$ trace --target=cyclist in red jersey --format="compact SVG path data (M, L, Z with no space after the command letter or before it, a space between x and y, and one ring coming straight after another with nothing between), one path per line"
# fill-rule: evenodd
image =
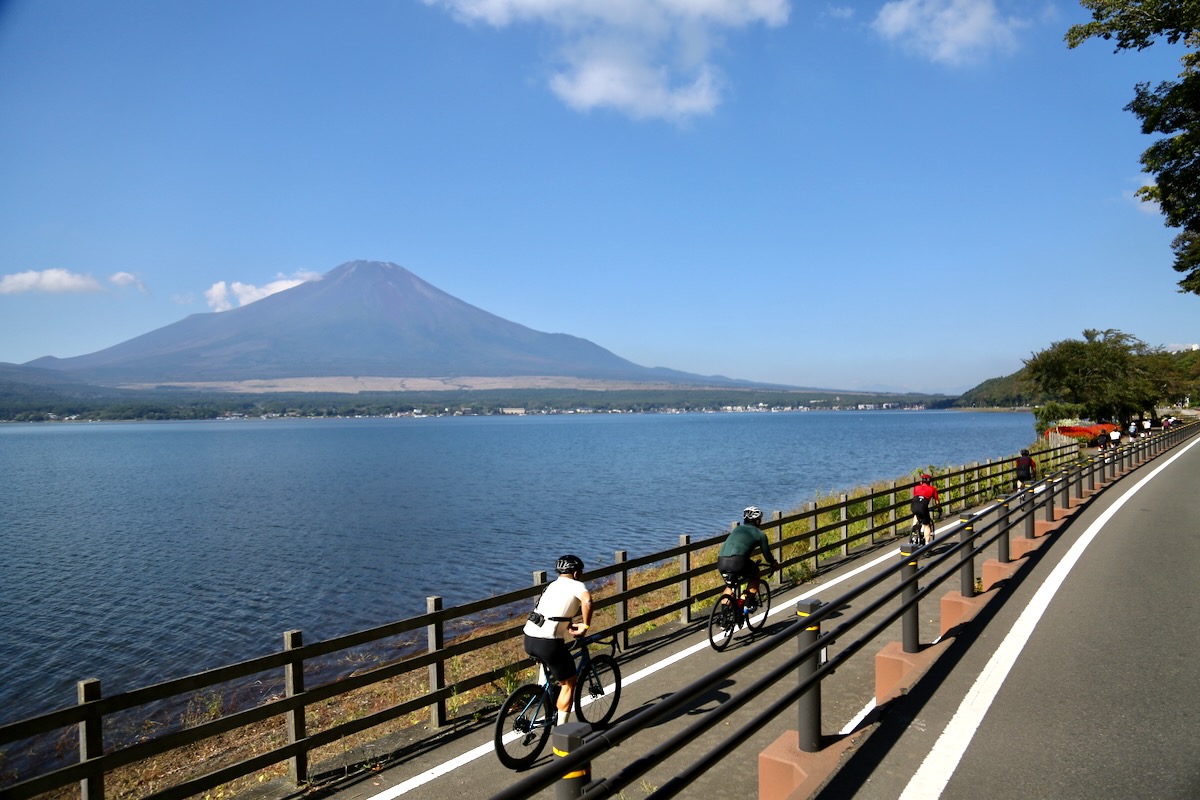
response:
M1036 477L1036 461L1031 457L1028 449L1022 449L1015 463L1016 473L1016 489L1019 491L1024 488L1025 484Z
M920 481L912 490L911 510L914 516L911 543L915 545L922 546L933 538L934 528L931 511L931 506L940 509L940 500L937 488L932 482L932 476L927 473L922 473ZM928 528L928 538L924 534L924 530Z

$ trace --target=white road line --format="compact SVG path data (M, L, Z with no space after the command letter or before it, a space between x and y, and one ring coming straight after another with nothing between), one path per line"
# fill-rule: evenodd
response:
M488 741L373 796L368 800L392 800L492 752L495 746L489 737ZM899 552L899 548L887 552L873 560L804 593L773 606L768 615L774 615L792 607L799 602L850 579L889 560L894 560ZM624 688L710 647L706 637L700 642L621 679Z
M876 707L876 699L872 698L865 707L840 730L840 735L846 736L854 732L858 726Z
M940 797L1013 665L1054 596L1086 549L1105 525L1125 503L1162 471L1200 442L1197 438L1149 473L1117 500L1090 525L1050 574L1017 620L963 700L955 714L900 796L900 800L935 800Z

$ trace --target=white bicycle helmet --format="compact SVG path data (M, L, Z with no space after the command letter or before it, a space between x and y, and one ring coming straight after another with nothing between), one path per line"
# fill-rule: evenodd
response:
M762 511L757 507L751 506L744 509L743 516L744 521L751 522L759 522L762 518Z

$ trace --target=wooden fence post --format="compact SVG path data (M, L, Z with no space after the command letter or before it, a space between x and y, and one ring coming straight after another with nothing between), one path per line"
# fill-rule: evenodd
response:
M678 566L681 576L686 576L680 584L680 601L688 601L691 596L691 579L689 575L691 567L690 560L690 550L685 550L678 558ZM680 620L683 625L691 624L691 603L687 602L682 606ZM679 535L679 543L682 548L689 545L691 539L690 535Z
M897 536L898 532L896 508L897 501L896 496L896 480L889 481L889 521L891 530L891 534L893 538Z
M805 511L811 512L809 518L809 530L810 534L809 539L810 552L813 553L811 561L811 574L816 575L818 570L819 562L818 556L816 552L819 546L819 542L816 533L818 526L818 503L815 501L805 505Z
M534 587L541 586L547 583L548 579L548 572L545 570L539 570L532 573ZM541 666L539 665L536 679L540 684L546 677Z
M431 654L435 654L444 648L444 628L439 618L427 626L427 651ZM445 688L445 661L439 657L428 666L429 691L435 692ZM430 723L433 730L446 725L447 707L443 698L430 705ZM439 596L427 596L427 613L433 614L443 609L443 599Z
M89 712L78 725L80 749L80 763L85 764L92 759L100 757L103 753L103 727L102 718L99 713ZM104 800L104 775L102 770L88 773L80 782L80 800ZM101 699L101 682L93 678L77 682L77 699L80 706Z
M866 502L866 510L870 515L870 522L867 527L871 532L871 546L877 545L878 541L876 535L882 526L877 524L875 517L875 502L877 498L875 492L871 491L871 496Z
M302 695L304 691L304 674L302 658L294 658L285 665L285 695L289 698ZM305 708L302 703L300 706L287 712L287 738L290 745L306 739ZM308 755L306 750L291 757L288 763L288 777L292 784L297 787L307 781ZM284 633L284 651L298 650L302 645L302 633L298 630L290 630Z
M849 552L849 543L848 539L849 535L848 524L848 495L844 493L839 495L840 511L840 518L841 524L840 528L841 550L841 555L848 558Z
M623 596L616 606L616 622L618 626L626 622L628 615L628 601ZM621 596L628 590L628 570L622 569L616 576L616 592ZM621 550L615 552L614 560L618 565L627 562L627 551ZM628 629L621 629L620 634L621 648L628 648L629 634Z
M783 549L782 545L783 537L781 520L783 516L783 512L776 510L773 514L776 550L776 559L777 563L781 563L783 558Z

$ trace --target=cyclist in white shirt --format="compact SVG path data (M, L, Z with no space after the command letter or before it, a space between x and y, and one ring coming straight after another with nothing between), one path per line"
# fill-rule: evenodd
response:
M588 629L592 615L591 595L581 578L584 568L582 560L577 556L568 554L560 557L556 563L557 579L547 585L524 627L524 647L527 654L544 664L552 678L561 685L556 704L558 711L557 722L562 725L569 720L577 674L575 662L564 640L566 633L581 637ZM582 614L582 623L572 623L575 614Z

